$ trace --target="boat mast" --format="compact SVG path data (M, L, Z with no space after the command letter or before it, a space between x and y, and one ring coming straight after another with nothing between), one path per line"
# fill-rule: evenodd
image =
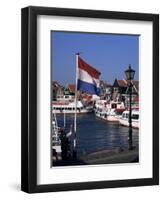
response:
M57 141L59 137L58 130L58 124L56 114L54 111L54 128L53 126L54 130L54 131L56 135L56 139Z
M64 110L64 129L66 126L66 118L65 107Z

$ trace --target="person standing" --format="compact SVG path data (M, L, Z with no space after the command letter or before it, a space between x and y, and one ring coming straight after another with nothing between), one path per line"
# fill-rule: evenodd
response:
M61 150L62 152L61 151L62 160L66 160L67 159L68 147L68 138L66 137L65 130L62 128L60 131L61 135L60 133L61 146Z

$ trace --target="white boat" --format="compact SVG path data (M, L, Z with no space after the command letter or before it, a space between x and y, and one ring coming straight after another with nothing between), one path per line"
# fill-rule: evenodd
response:
M60 133L60 127L58 127L57 121L55 113L53 113L52 116L52 146L53 154L56 154L55 158L56 157L60 157L61 153L61 148Z
M62 160L60 159L62 159L61 140L61 132L62 130L66 131L66 127L65 126L61 128L62 127L58 127L58 125L56 115L54 112L52 115L52 161ZM71 124L70 127L69 131L65 132L66 133L66 137L69 138L71 137L73 133L73 128ZM72 153L73 152L70 152L72 148L73 147L69 146L70 147L68 152L67 153L69 157ZM66 125L65 121L64 124Z
M135 128L139 128L139 111L137 110L132 110L132 116L131 114L132 118L132 127ZM127 111L129 110L125 111L122 113L122 117L119 119L119 123L124 126L129 126L129 111Z
M103 100L98 100L97 102L96 100L95 109L95 115L100 118L107 121L114 122L119 122L119 119L122 113L125 109L123 102L118 102Z
M73 100L71 101L53 101L52 104L52 112L54 113L58 113L62 114L67 113L75 113L75 101ZM77 113L86 113L91 112L93 111L93 107L91 106L84 106L82 102L81 101L77 101Z

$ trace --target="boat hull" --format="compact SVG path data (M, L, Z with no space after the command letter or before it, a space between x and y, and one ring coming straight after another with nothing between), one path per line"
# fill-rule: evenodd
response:
M124 126L129 127L129 124L128 119L119 119L119 123ZM139 128L139 122L137 121L132 120L132 128L140 129Z
M63 113L68 114L74 114L75 112L75 110L70 110L72 111L66 110L54 110L51 112L58 114L65 114ZM79 114L83 114L81 113L85 114L83 113L89 113L93 112L93 108L92 110L88 110L84 109L82 110L77 110L78 115Z
M119 123L119 120L117 116L113 115L108 115L106 116L99 113L95 113L96 117L97 117L106 121L110 122Z

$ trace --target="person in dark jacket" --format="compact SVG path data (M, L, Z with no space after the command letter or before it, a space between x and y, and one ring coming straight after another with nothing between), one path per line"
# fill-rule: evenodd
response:
M68 149L68 138L66 136L64 129L61 129L60 134L61 132L60 136L61 144L61 149L62 153L61 151L62 159L62 160L66 160L67 159Z

